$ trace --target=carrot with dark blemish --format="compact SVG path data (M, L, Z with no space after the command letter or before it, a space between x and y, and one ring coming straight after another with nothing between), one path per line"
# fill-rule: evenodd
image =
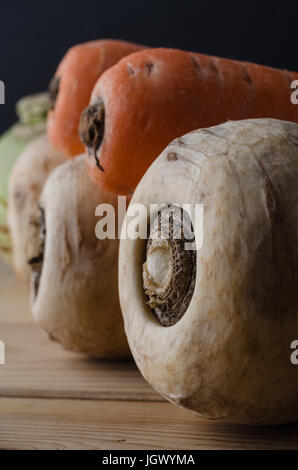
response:
M98 40L77 45L71 48L67 53L61 62L50 84L49 90L51 99L51 109L48 116L48 135L53 146L59 150L65 156L72 157L82 152L85 148L80 141L78 134L78 127L81 113L89 103L91 92L96 81L105 70L119 61L122 57L142 48L130 42L111 40Z
M170 141L194 129L212 126L230 120L265 117L298 122L298 107L291 103L291 82L298 79L298 73L279 70L264 66L218 58L178 50L164 49L147 49L127 56L108 70L100 77L93 90L90 105L81 116L80 135L88 150L88 168L93 179L99 182L106 188L117 193L131 194L148 167Z

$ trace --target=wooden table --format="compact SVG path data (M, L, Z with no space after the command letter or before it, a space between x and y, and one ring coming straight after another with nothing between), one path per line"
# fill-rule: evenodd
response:
M101 361L91 360L83 356L63 351L57 344L51 342L31 321L26 289L16 282L10 270L0 263L0 338L6 345L6 364L0 367L0 449L184 449L298 449L298 424L269 428L255 428L244 426L221 424L200 419L195 414L176 407L164 401L143 379L132 361Z

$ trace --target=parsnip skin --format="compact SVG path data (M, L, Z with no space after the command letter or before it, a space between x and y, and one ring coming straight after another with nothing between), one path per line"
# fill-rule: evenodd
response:
M117 273L118 267L118 239L110 239L100 240L96 238L95 227L98 220L95 215L95 208L102 203L110 203L116 207L117 196L103 190L91 181L86 170L85 156L83 155L58 167L49 177L42 193L39 203L44 212L46 233L42 269L36 296L33 277L31 292L33 316L39 325L48 332L50 338L59 342L66 349L102 358L128 358L130 353L125 334L119 301ZM38 241L33 238L32 243L38 251Z
M48 176L55 167L65 161L65 157L55 150L48 140L45 133L28 144L15 163L10 176L9 184L8 207L8 223L12 241L13 261L13 267L18 277L23 281L29 285L31 273L27 260L27 247L29 236L29 226L31 218L36 209L36 204L41 193L44 184Z
M298 368L291 364L291 342L298 338L298 124L268 119L255 119L245 121L231 121L219 126L192 132L172 142L152 165L138 185L131 203L141 203L147 206L152 203L204 203L204 236L202 248L197 251L196 280L193 297L185 314L174 326L164 327L159 324L146 303L142 282L142 266L144 262L146 240L120 240L119 280L120 298L128 340L137 365L147 381L166 398L175 404L194 410L204 417L232 422L260 425L270 425L298 420Z
M18 121L0 137L0 166L1 170L0 177L0 257L11 265L12 263L12 253L11 238L9 232L7 218L8 220L8 213L7 209L8 203L8 184L12 168L20 154L24 151L29 142L46 132L46 118L49 105L48 93L39 93L34 95L22 97L16 104L16 113L18 117Z

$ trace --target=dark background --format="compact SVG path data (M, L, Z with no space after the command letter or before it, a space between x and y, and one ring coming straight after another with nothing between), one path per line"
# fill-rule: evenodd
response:
M40 0L0 1L0 80L4 81L6 88L6 104L0 106L0 133L8 127L15 119L14 105L19 97L38 91L45 90L60 60L68 48L76 43L99 38L117 38L135 41L151 46L173 47L227 57L252 61L282 68L298 70L298 1L257 1L253 0L233 2L226 1L190 0L155 0L151 1L135 0L84 0L78 1Z

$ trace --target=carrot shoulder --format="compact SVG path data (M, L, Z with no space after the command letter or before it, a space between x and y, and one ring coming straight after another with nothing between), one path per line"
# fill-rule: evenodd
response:
M260 117L269 117L298 122L298 106L294 106L290 100L290 82L298 78L297 73L278 70L268 67L177 50L167 49L148 49L128 55L101 76L94 87L89 108L83 113L80 128L81 137L88 149L88 168L93 179L99 182L108 189L118 193L131 194L150 164L170 141L194 129L212 126L226 121Z
M97 40L74 46L67 52L60 64L50 85L50 93L52 101L52 108L48 116L48 136L53 145L65 155L69 157L72 157L82 152L85 148L80 141L78 134L78 127L81 113L88 104L90 99L91 92L97 80L104 71L122 58L122 57L142 48L139 46L129 42L113 40Z

